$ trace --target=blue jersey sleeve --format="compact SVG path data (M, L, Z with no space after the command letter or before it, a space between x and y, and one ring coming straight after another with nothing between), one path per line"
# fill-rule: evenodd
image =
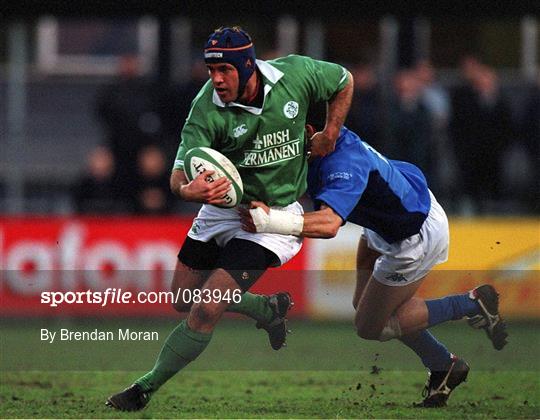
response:
M374 231L390 244L404 239L419 232L426 218L430 208L430 195L425 178L421 171L412 164L387 159L368 144L364 142L354 133L343 127L334 152L322 158L316 159L309 164L308 181L308 189L317 211L323 202L333 209L342 219Z
M330 155L322 160L319 169L319 187L316 193L313 197L315 201L315 208L319 209L322 203L324 203L333 209L345 222L350 214L354 209L361 197L367 185L368 174L365 169L367 166L355 161L362 158L361 154L350 153L343 145L338 143L334 152ZM360 147L359 143L356 147Z

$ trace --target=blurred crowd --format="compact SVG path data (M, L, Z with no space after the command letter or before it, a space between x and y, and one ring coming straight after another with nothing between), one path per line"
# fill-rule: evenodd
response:
M528 89L519 112L514 112L501 86L495 70L473 55L465 55L460 62L460 81L451 89L445 88L438 82L434 68L428 60L420 60L411 67L399 70L393 77L391 90L387 93L381 88L374 65L366 61L352 68L356 89L351 110L346 124L355 131L366 141L390 158L408 161L420 167L427 176L430 187L452 212L466 214L526 212L538 212L539 187L540 107L540 80Z
M373 62L367 59L348 67L353 75L355 84L354 100L345 125L360 135L362 139L390 158L408 161L420 167L427 176L430 187L452 214L481 214L538 213L540 124L540 79L527 89L518 113L513 109L499 82L497 72L475 55L465 55L460 62L460 80L451 89L441 85L431 61L424 59L396 72L389 83L382 83ZM86 171L73 187L73 207L80 213L107 213L168 214L178 208L179 200L170 195L168 179L180 137L180 132L193 99L208 77L203 61L194 63L190 82L179 86L168 86L138 77L137 60L125 56L121 61L118 80L102 89L96 100L96 115L103 127L106 139L88 158Z
M118 80L104 87L97 96L95 111L105 136L103 143L89 155L85 171L73 186L73 207L80 214L97 214L126 213L151 215L170 214L178 208L179 200L172 195L169 188L169 176L178 147L182 125L189 111L191 102L208 78L204 62L198 62L193 66L190 83L178 86L169 86L150 79L139 77L138 61L135 57L127 56L120 59Z

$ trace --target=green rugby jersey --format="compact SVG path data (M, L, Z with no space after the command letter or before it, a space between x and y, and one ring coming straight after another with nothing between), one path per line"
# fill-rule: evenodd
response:
M209 80L195 98L181 135L181 141L173 169L183 169L184 156L189 149L202 146L209 147L219 151L229 158L239 171L244 185L243 203L255 200L264 202L271 206L285 206L297 200L306 191L307 160L304 153L306 116L310 103L329 100L334 94L344 88L348 80L348 73L342 66L297 55L288 56L269 61L257 60L257 66L263 77L264 97L262 108L256 108L233 102L225 104L219 98Z

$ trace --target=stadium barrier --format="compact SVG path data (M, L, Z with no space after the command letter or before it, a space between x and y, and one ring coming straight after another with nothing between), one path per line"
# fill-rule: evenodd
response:
M112 292L106 305L91 303L65 303L55 306L43 302L42 292L82 292L90 290L130 291L134 293L168 292L178 250L191 225L191 219L175 217L145 218L115 217L100 218L30 217L1 217L0 222L0 316L177 316L169 302L131 303L111 302ZM435 297L467 290L483 282L495 284L502 296L502 311L508 318L540 318L540 306L537 300L540 290L540 240L538 220L528 219L451 220L451 244L449 261L437 267L420 289L420 296ZM354 288L356 247L362 229L348 223L333 240L306 240L302 251L283 268L269 270L252 290L266 294L281 290L291 291L296 304L292 315L339 319L352 317L351 301Z
M450 223L450 248L448 261L437 266L420 287L418 295L427 298L433 298L469 290L482 283L490 283L495 285L501 296L501 312L508 318L540 318L540 304L537 299L540 294L540 221L536 219L452 219ZM357 245L362 228L349 224L343 227L335 238L326 241L320 240L310 242L307 256L308 268L318 274L310 278L308 289L310 295L308 312L314 316L323 318L330 317L344 318L352 316L351 299L355 281L355 266Z

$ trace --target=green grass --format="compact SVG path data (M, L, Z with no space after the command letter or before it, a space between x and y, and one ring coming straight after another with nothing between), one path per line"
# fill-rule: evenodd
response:
M226 321L218 329L207 351L193 364L174 378L157 393L144 411L137 413L120 413L103 406L106 396L125 387L151 366L163 340L174 325L174 321L89 321L69 324L69 328L81 330L126 328L160 331L160 342L80 342L46 344L39 341L39 329L66 327L58 321L34 321L3 321L0 325L0 417L140 418L171 417L194 418L364 418L536 418L540 417L539 347L540 343L538 323L515 323L510 325L510 343L501 353L493 350L482 332L472 330L462 323L455 323L434 329L435 334L471 365L469 380L454 392L447 408L431 410L412 408L412 402L419 401L426 374L416 356L397 342L381 343L363 341L356 337L349 323L320 323L291 320L294 332L289 339L289 346L277 352L271 350L263 333L253 328L253 323L237 320ZM383 370L376 374L372 373L374 365Z
M377 376L367 372L315 371L196 372L190 371L175 378L155 395L149 406L142 413L120 413L103 406L106 395L119 391L135 377L132 373L100 372L33 372L22 375L9 373L3 380L0 415L4 417L54 417L87 418L134 417L232 418L367 418L439 417L537 418L539 413L537 376L530 372L476 372L462 388L456 391L448 407L434 410L413 408L410 402L419 400L419 392L425 379L424 374L419 372L382 372Z

